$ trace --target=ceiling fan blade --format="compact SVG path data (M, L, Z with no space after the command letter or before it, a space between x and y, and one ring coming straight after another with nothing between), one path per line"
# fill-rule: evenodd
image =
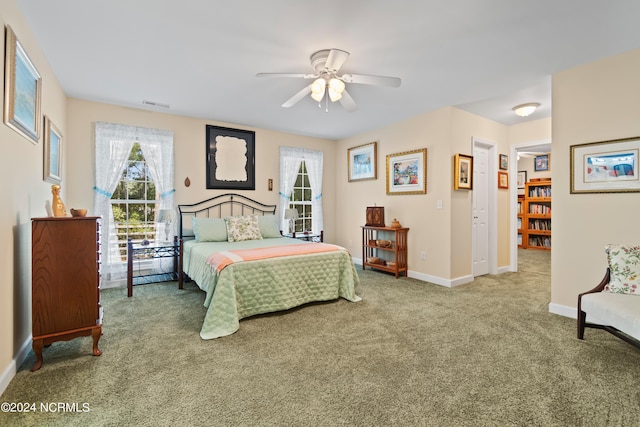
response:
M284 103L283 102L282 107L287 108L291 107L301 100L302 99L311 92L311 85L309 85L305 87Z
M342 92L342 96L339 102L340 102L344 109L347 111L351 112L357 110L357 106L355 102L348 92L346 90Z
M401 84L401 79L396 77L377 76L367 75L349 74L345 74L341 76L342 80L348 83L352 83L374 85L380 86L395 87L399 87Z
M258 73L257 72L256 77L279 77L298 78L313 79L318 77L319 76L314 74L292 73Z
M325 68L330 71L337 72L342 66L348 58L350 53L339 49L331 49L328 56L325 64Z

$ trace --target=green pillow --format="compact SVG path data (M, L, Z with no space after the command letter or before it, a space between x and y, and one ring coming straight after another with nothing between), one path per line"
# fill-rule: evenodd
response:
M282 237L279 227L278 221L278 217L275 215L265 215L263 216L258 216L259 229L263 239L268 238L277 238Z
M211 241L216 242L227 241L228 239L226 224L223 218L200 218L194 217L192 220L192 226L196 241L204 242Z

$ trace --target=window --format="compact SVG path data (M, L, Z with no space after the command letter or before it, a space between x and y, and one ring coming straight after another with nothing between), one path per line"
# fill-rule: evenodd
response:
M323 231L322 190L323 162L323 152L309 149L290 147L280 147L280 212L281 230L289 230L289 221L283 217L287 208L297 208L299 218L295 223L295 232L310 231L317 234Z
M125 167L111 199L111 204L114 220L119 252L123 261L126 261L127 249L127 240L131 238L134 243L139 243L145 240L154 241L156 234L155 213L158 209L158 201L156 195L156 187L151 176L150 171L139 143L135 142L133 146Z
M310 184L305 161L302 160L298 173L290 198L289 208L295 208L298 212L298 218L294 223L294 232L312 231L312 224L313 210L311 200L312 190Z
M125 279L127 266L125 245L128 237L138 241L146 240L159 240L155 234L155 214L161 209L173 212L174 206L174 172L173 133L168 130L145 128L113 123L95 122L95 162L94 215L102 217L101 236L101 277L104 282L115 282ZM172 235L175 228L175 221L165 224L165 231Z

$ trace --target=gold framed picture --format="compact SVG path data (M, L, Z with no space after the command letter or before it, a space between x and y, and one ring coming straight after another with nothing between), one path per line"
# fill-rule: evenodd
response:
M426 194L427 190L427 148L387 155L386 160L386 191L388 195L411 194Z
M350 182L354 181L371 180L377 179L377 145L376 141L371 143L350 148L347 150L348 170L348 181Z
M457 153L454 157L454 190L473 190L473 156Z

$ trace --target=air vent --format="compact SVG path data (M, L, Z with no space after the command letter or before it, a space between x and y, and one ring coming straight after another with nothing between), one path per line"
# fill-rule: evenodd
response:
M145 105L154 106L152 107L170 108L170 105L146 100L144 100L141 102Z

